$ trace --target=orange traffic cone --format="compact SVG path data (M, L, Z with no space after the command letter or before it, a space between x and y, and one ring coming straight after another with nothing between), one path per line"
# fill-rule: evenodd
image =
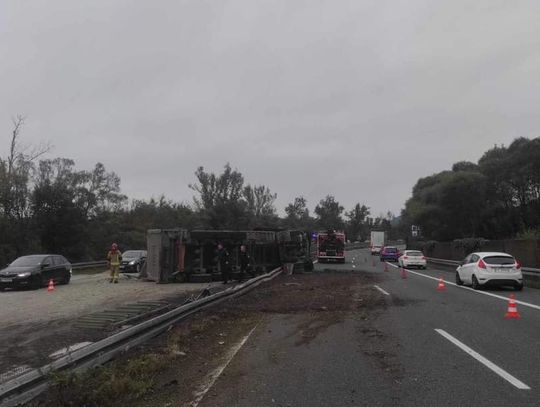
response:
M402 266L400 270L401 272L401 277L402 279L406 279L407 277L407 270L403 267Z
M515 298L514 294L511 294L509 299L508 310L505 316L505 318L520 318L520 315L517 309Z
M443 291L445 290L445 286L444 281L442 277L440 277L437 288L437 291Z
M48 285L48 290L46 291L51 292L55 290L54 285L53 279L50 279Z

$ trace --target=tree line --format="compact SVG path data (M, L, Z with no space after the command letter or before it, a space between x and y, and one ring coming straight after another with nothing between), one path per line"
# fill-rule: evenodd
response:
M540 139L517 138L508 146L495 146L484 153L477 163L461 161L454 164L450 170L444 171L419 179L413 188L412 197L408 200L402 213L403 225L420 225L424 238L442 241L466 238L502 239L511 238L540 238Z
M14 121L8 152L0 161L0 265L22 255L33 253L59 253L74 261L101 259L112 241L118 242L122 249L145 248L147 230L153 228L185 227L191 229L299 229L310 231L333 229L344 230L351 241L367 239L371 229L394 231L392 214L370 218L370 208L358 202L348 212L331 194L319 200L312 215L307 207L308 201L302 196L297 197L285 207L285 216L278 216L275 204L277 197L267 186L247 184L242 173L226 164L221 173L216 174L199 167L194 174L194 182L188 186L194 192L193 203L177 203L163 196L146 200L130 200L121 192L119 176L98 162L91 170L79 170L72 159L65 158L43 159L43 155L51 150L47 144L31 148L25 147L20 141L24 118L19 116Z

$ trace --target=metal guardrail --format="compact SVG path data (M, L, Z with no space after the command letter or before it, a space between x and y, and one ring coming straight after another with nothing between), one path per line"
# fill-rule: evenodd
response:
M72 263L72 270L80 270L90 268L103 266L107 266L108 262L106 261L94 261L90 262L86 262Z
M23 374L0 385L0 405L4 407L13 407L31 400L48 388L48 375L56 371L81 371L105 363L118 354L124 352L165 331L172 325L182 319L207 307L212 306L228 299L245 294L259 285L276 277L282 272L281 268L277 268L270 272L253 278L242 284L237 285L226 290L207 296L200 296L194 301L185 304L163 314L126 329L104 339L72 352L65 356L49 364Z
M452 260L443 259L428 257L426 257L427 260L433 263L435 263L452 266L459 266L461 262ZM523 274L532 275L540 275L540 269L535 268L523 267L522 268L522 272Z

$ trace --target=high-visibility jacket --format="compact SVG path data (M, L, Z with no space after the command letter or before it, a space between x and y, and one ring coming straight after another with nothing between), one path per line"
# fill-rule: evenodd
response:
M119 266L122 258L122 255L120 251L119 250L113 251L112 250L108 252L107 258L111 265L112 266Z

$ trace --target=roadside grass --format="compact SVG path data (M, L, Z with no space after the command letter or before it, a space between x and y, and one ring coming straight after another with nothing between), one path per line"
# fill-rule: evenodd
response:
M93 368L81 373L65 372L54 372L49 375L51 386L45 397L32 402L30 406L61 407L73 407L77 406L94 407L117 406L130 406L150 395L160 388L159 377L163 372L171 369L178 358L185 356L190 343L194 338L196 339L219 319L213 315L204 318L188 321L175 327L163 337L162 346L155 347L153 353L146 353L145 347L133 350L131 355L127 354L107 364Z
M88 407L109 406L122 406L127 405L149 393L153 388L157 374L168 365L169 359L168 355L150 353L131 359L115 362L91 369L83 373L55 372L50 374L50 381L51 385L46 400L35 401L34 406L60 406L64 407L71 406L84 406Z

